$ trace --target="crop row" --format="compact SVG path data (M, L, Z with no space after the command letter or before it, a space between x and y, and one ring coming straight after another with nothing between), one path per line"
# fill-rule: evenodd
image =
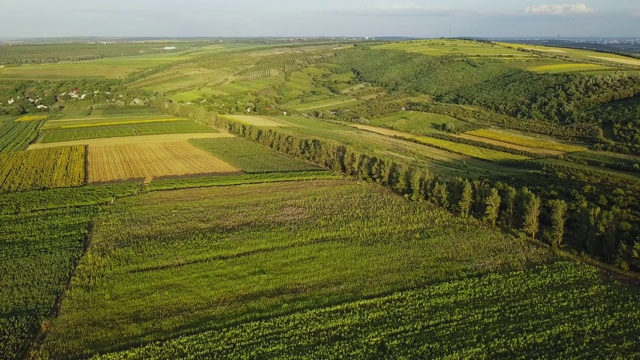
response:
M0 154L0 192L22 191L45 188L67 187L84 185L85 179L85 146L74 146L72 147L61 147Z
M37 137L38 129L45 123L41 121L23 122L19 122L5 121L0 123L0 153L23 150Z
M215 132L214 130L206 126L190 121L170 121L172 122L145 123L122 125L98 126L85 128L65 129L58 129L43 131L43 138L42 142L46 143L86 139L117 137L143 135L150 135L182 133L198 133Z
M42 321L49 316L57 299L66 286L76 262L80 258L88 228L88 222L93 213L89 207L77 210L71 209L56 210L40 213L25 213L17 215L0 215L2 226L0 234L0 296L0 359L14 359L21 358Z
M93 359L144 359L251 358L256 357L288 359L307 358L585 358L611 357L627 358L636 356L640 350L637 335L640 330L640 313L634 308L640 297L636 291L619 283L602 281L594 269L572 262L558 262L553 264L517 272L498 274L443 283L416 290L268 319L177 338L161 343L154 343L125 351L98 356Z

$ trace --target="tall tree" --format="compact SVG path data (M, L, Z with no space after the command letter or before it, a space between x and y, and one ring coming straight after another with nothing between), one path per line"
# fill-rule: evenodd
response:
M466 179L462 182L461 190L460 199L458 203L458 208L462 217L465 218L467 217L470 211L473 201L473 193L471 183Z
M485 210L483 219L491 225L495 225L499 212L501 201L501 197L500 197L497 189L491 188L489 196L485 200Z
M522 230L533 238L534 240L539 228L539 219L541 203L540 198L535 195L528 188L524 187L521 192L522 210Z
M505 210L503 216L504 220L504 224L510 228L513 228L513 224L515 216L516 210L516 205L517 193L516 189L508 185L505 190L504 197Z
M554 247L558 247L562 244L564 235L564 227L566 220L567 203L563 200L554 199L548 202L550 208L551 224L551 228L549 232L549 239L551 243Z

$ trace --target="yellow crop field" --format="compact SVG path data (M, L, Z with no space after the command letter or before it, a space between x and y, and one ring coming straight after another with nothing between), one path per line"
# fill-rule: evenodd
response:
M535 138L489 129L479 129L466 133L468 134L489 139L491 139L528 147L533 148L538 148L558 151L567 152L578 152L587 150L585 147L566 144Z
M527 70L535 72L561 72L580 71L601 70L610 68L602 65L590 64L566 63L568 64L553 64L537 66L532 67L527 69Z
M248 125L258 126L271 127L278 127L287 126L283 124L265 117L255 116L237 115L227 116L227 117L233 120L244 123Z
M23 191L35 189L78 186L83 185L85 181L85 146L73 146L71 147L62 147L24 151L0 154L0 192Z
M18 121L37 121L44 120L48 118L48 115L25 115L15 120Z
M148 180L154 177L221 173L241 173L239 169L184 141L180 142L150 143L137 144L133 143L107 146L89 146L88 154L89 172L89 182L106 182L131 179L144 179Z

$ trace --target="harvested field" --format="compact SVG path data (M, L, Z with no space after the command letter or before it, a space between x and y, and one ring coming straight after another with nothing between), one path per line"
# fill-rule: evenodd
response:
M201 139L224 138L233 137L233 135L225 133L186 133L184 134L174 134L152 135L125 137L102 138L96 139L88 139L49 143L43 143L33 144L29 146L28 150L56 147L64 146L89 145L92 147L105 146L112 146L122 144L159 144L169 142L176 142L185 141L191 139Z
M226 116L229 118L236 121L244 123L248 125L256 126L273 127L281 127L286 125L280 123L265 117L256 116L236 115L231 116Z
M108 146L90 146L88 155L89 169L89 182L106 182L131 179L143 179L149 180L154 177L222 173L239 173L240 170L196 147L191 145L185 141L173 142L137 144L133 143Z

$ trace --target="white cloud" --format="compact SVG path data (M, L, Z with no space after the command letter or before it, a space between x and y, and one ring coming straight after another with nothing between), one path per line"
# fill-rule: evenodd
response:
M578 3L574 4L554 4L548 5L546 4L529 6L523 11L528 14L545 15L554 15L577 14L586 14L593 13L594 9L589 7L583 3Z

